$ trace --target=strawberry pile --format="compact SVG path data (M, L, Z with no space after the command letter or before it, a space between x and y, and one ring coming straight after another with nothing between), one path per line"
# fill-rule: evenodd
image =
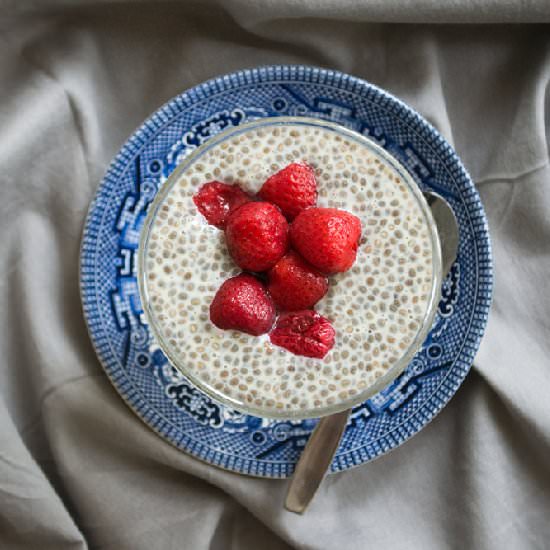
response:
M329 287L328 275L347 271L354 264L361 232L361 222L357 217L343 210L317 207L317 185L313 168L304 163L292 163L266 180L256 197L248 195L237 185L214 181L203 184L193 198L195 204L208 223L224 231L228 251L243 273L229 279L221 285L210 306L210 320L220 329L238 330L256 336L269 333L271 342L295 354L322 359L334 345L335 332L329 320L312 309L327 292Z

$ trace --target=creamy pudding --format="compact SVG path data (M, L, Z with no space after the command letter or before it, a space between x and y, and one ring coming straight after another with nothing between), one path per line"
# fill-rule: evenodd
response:
M160 193L145 225L147 233L140 250L142 297L151 326L173 364L213 396L235 407L264 416L307 417L325 413L336 407L344 408L398 374L422 342L429 326L439 290L439 246L430 213L412 179L404 169L377 147L357 134L311 119L268 120L239 127L228 134L213 138L182 163ZM332 276L328 293L314 308L331 321L336 332L336 345L322 360L298 356L271 344L267 335L258 338L239 332L218 330L209 319L209 303L224 280L241 272L227 252L223 232L206 223L193 202L193 195L205 181L238 182L245 191L256 193L268 177L292 162L305 162L314 167L318 184L318 206L341 208L360 218L363 229L356 261L350 271Z

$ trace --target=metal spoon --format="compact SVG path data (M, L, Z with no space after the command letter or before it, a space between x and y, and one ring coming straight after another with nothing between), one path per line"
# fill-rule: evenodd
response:
M285 504L285 509L299 514L303 513L309 504L331 464L348 421L351 410L346 410L339 413L323 417L318 423L310 437L301 455L290 483L286 497ZM425 192L424 196L429 205L436 224L441 245L443 278L447 275L456 258L458 247L459 236L458 225L454 214L449 204L438 194L431 192Z

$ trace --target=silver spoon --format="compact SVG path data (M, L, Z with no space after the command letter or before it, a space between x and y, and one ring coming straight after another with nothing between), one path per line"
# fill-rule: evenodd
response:
M324 417L320 420L310 437L301 455L290 483L285 502L285 508L289 511L302 514L308 506L332 462L334 456L350 416L351 410L344 411ZM449 204L438 194L431 192L425 192L424 196L430 207L436 224L441 245L442 259L442 273L445 278L456 258L458 247L459 236L458 225L454 214Z

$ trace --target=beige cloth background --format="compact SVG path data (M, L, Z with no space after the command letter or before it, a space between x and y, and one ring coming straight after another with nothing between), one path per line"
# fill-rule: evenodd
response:
M465 2L324 0L169 2L0 1L0 375L0 549L99 549L306 549L429 548L522 549L550 547L550 295L550 201L549 132L550 29L542 25L508 25L503 23L550 21L548 1ZM470 376L446 409L419 436L372 464L328 478L306 516L300 517L282 511L286 482L245 478L217 470L182 454L158 438L128 410L105 377L89 342L81 312L77 280L78 248L86 209L111 158L141 121L170 97L212 76L244 67L285 62L331 67L363 77L395 93L429 119L455 147L476 182L486 206L493 238L496 277L495 300L488 329Z

